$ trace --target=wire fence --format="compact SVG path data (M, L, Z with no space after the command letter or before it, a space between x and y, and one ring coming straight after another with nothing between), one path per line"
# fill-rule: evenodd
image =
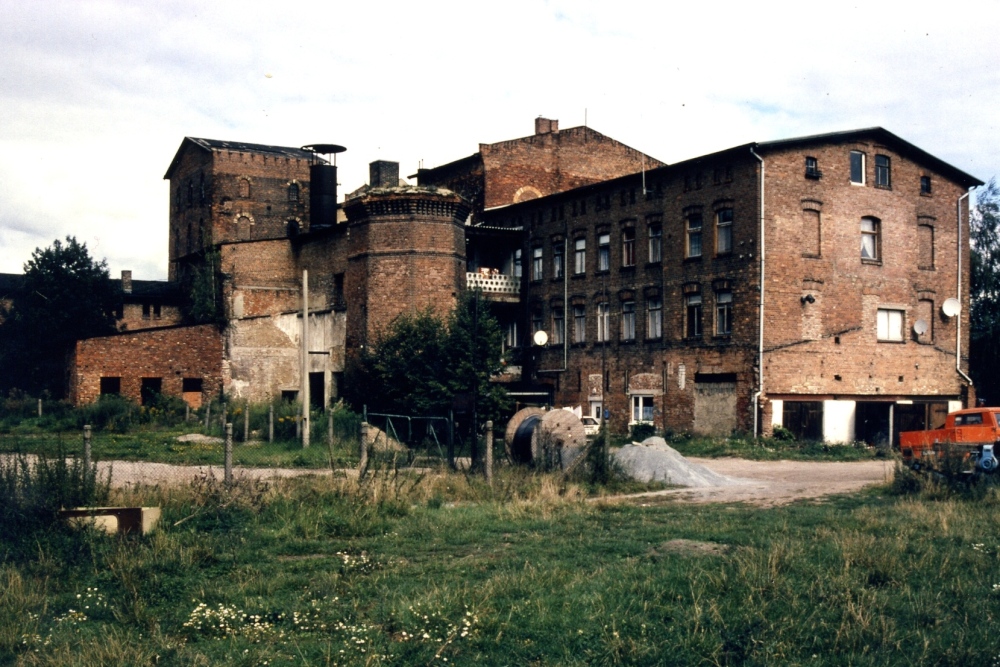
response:
M93 404L77 408L61 402L17 395L0 402L0 455L63 456L96 461L101 472L110 471L113 485L181 482L203 475L290 476L334 471L363 470L369 466L470 468L473 452L481 462L486 459L485 442L493 438L482 434L474 449L470 434L461 432L453 416L426 416L356 413L339 404L324 410L311 410L308 421L303 419L301 404L291 400L260 403L214 401L194 409L180 400L162 396L142 407L118 397L106 397ZM304 445L303 426L309 424L308 446Z

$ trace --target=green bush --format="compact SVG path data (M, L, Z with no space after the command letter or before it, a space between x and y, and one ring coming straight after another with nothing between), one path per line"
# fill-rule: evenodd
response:
M68 458L61 450L54 456L17 454L0 457L0 534L12 539L29 535L52 524L56 517L56 511L62 508L106 504L110 492L110 473L105 481L98 477L96 464L86 466L82 460L74 457Z
M788 442L796 439L795 435L788 429L780 425L773 426L772 438L775 440Z
M138 406L120 395L103 395L95 402L81 407L76 410L76 427L81 428L85 425L90 425L95 429L121 433L125 433L133 424L134 415L138 410Z
M656 430L654 424L638 423L631 426L630 436L633 441L640 442L648 438L656 435Z

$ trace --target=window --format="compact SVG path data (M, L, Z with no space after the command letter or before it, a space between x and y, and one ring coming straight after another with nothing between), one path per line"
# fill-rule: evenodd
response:
M585 273L586 257L586 238L577 238L574 242L574 274L579 275Z
M927 224L919 224L918 229L918 269L931 270L935 269L934 244L934 226Z
M891 188L890 157L883 155L876 155L875 160L875 186L882 188Z
M553 246L553 278L562 278L564 274L564 241L558 241Z
M702 333L702 298L700 294L691 294L686 297L686 337L691 338L701 337Z
M732 329L732 292L728 291L716 292L716 310L715 333L718 336L727 336L731 335Z
M820 211L812 209L804 209L802 212L802 235L801 240L803 256L812 257L821 257L821 218Z
M610 267L610 234L605 233L598 236L598 262L597 271L608 271Z
M649 395L633 395L631 398L632 411L631 416L631 423L652 423L654 411L653 402L653 396Z
M926 195L930 195L932 192L932 182L930 176L920 176L920 194Z
M513 251L511 255L511 273L512 277L519 279L522 277L522 251L520 248Z
M288 189L288 202L291 204L298 204L299 200L299 185L296 183L291 183Z
M586 309L584 305L573 305L574 331L574 343L584 343L586 339Z
M647 338L652 339L658 339L662 337L662 300L658 297L647 300Z
M718 211L716 215L717 223L717 254L727 254L732 252L732 233L733 209L729 208L725 208Z
M629 228L622 231L622 265L626 267L630 267L635 265L635 228Z
M621 337L623 341L631 341L635 340L635 301L626 301L622 303Z
M702 218L701 214L691 214L687 220L687 257L700 257L702 253Z
M866 217L861 219L861 256L862 260L878 261L880 257L879 238L879 219L872 217Z
M563 344L565 339L565 324L564 313L561 306L554 310L552 316L552 331L551 342L554 344Z
M100 395L117 395L121 393L121 377L100 377Z
M609 338L610 312L610 305L606 302L602 302L597 305L597 342L607 342Z
M249 179L245 178L241 178L239 181L239 196L242 198L250 198L250 183Z
M662 224L651 224L649 227L649 263L656 263L662 261Z
M202 378L182 378L182 393L192 393L194 392L201 393L203 389L203 383Z
M865 181L865 153L858 151L850 151L850 179L851 183L864 185Z
M509 348L519 347L519 340L517 322L518 321L514 320L507 323L505 331L505 346Z
M878 309L877 314L877 339L880 341L903 341L903 329L904 313L902 310L888 309Z
M532 335L544 329L543 319L543 315L541 311L536 311L532 313L531 322L531 327Z
M805 178L820 179L821 174L818 168L818 160L814 157L805 157Z
M537 281L543 279L543 248L539 246L532 249L532 266L531 279Z

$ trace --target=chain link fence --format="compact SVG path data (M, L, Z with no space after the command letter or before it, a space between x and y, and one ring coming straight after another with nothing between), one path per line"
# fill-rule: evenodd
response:
M493 440L482 433L474 451L469 426L457 423L453 416L424 416L356 413L339 403L324 410L310 410L308 446L304 446L302 406L294 400L259 403L214 401L194 409L177 397L157 396L142 407L116 396L107 396L93 404L76 408L64 402L16 394L0 402L0 455L35 455L72 457L96 461L103 474L110 469L113 485L183 482L205 474L231 474L261 477L288 476L364 468L369 466L470 468L473 453L485 461L485 442Z

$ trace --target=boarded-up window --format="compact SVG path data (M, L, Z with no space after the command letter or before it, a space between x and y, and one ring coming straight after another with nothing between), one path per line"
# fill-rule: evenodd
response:
M242 177L239 181L239 196L242 198L250 198L250 180Z
M919 254L918 261L918 268L929 270L934 270L934 227L925 223L918 226L918 250Z
M821 241L820 212L817 210L807 209L802 211L802 238L801 246L803 256L810 257L819 257L821 254Z
M916 315L916 320L914 324L914 332L916 340L921 343L932 343L934 339L934 319L933 315L934 311L934 304L933 300L927 299L922 299L918 301Z

